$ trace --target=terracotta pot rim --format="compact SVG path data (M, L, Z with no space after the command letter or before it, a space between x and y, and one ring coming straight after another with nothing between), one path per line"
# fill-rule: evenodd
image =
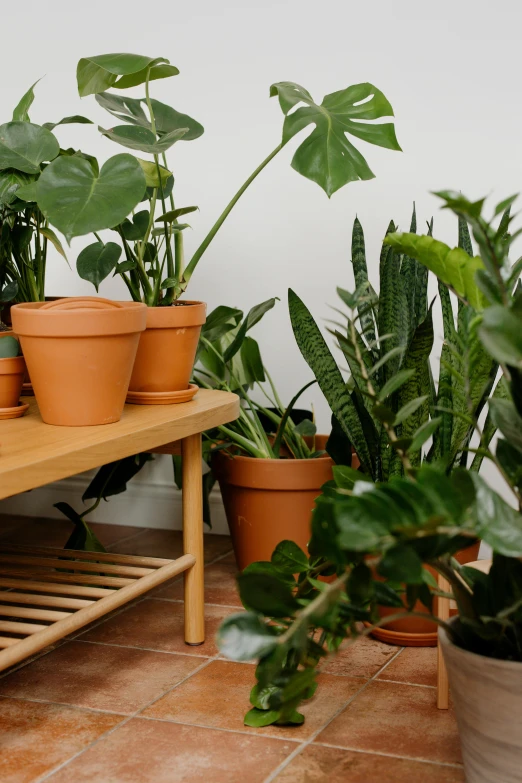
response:
M466 657L470 660L482 661L490 661L492 666L504 668L522 673L522 662L505 660L482 655L465 649L457 645L452 642L444 628L439 627L438 632L438 637L442 646L451 647L464 657ZM449 620L450 625L455 624L459 618L457 616Z
M44 302L20 303L12 307L11 311L14 331L17 335L37 338L58 337L65 339L71 338L112 336L145 331L147 307L143 303L126 301L117 303L118 307L98 309L79 308L75 309L47 308Z
M164 329L202 326L206 320L206 303L195 300L181 300L180 302L174 303L170 306L161 306L147 307L147 329Z
M22 355L15 357L6 357L0 358L0 375L19 374L25 372L25 362L24 357Z
M259 458L246 455L231 455L223 453L225 449L214 452L216 455L221 454L224 458L242 463L252 463L254 462L259 465L290 464L294 465L300 463L319 463L333 460L328 454L312 458L296 458L292 457L286 458Z

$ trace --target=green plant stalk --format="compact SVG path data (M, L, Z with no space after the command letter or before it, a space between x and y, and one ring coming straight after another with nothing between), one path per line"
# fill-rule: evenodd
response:
M200 259L207 248L237 202L249 186L274 157L280 152L284 145L284 143L279 144L248 178L236 193L193 255L189 263L184 271L183 278L184 282L188 283Z

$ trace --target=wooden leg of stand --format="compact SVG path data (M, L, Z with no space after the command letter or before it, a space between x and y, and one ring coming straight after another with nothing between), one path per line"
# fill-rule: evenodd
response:
M447 671L440 643L438 643L437 654L438 658L437 663L437 705L438 709L449 709L449 685ZM438 598L438 617L443 620L448 620L450 615L450 601L446 598ZM439 573L438 578L438 584L439 590L446 592L450 592L450 584Z
M182 460L183 468L182 491L183 517L183 552L195 556L195 564L184 573L184 596L185 642L190 645L199 645L204 643L204 558L202 492L202 453L201 434L195 434L182 440Z

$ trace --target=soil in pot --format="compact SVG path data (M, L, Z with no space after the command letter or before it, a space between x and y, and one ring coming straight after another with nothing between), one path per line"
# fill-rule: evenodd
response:
M385 626L377 628L371 633L373 637L389 644L412 647L433 647L437 645L437 625L426 617L426 619L415 617L406 617L391 622ZM455 554L455 558L463 565L477 560L481 542L477 541L471 546ZM389 607L379 607L379 613L381 617L397 613L398 609ZM418 601L413 610L427 615L427 609ZM424 566L437 578L436 572L428 566ZM436 605L437 599L435 599L434 610L436 614Z
M306 553L310 534L311 514L324 482L332 479L333 460L327 455L312 459L261 459L245 456L229 457L222 450L214 453L212 466L219 483L238 565L241 571L253 561L270 560L272 553L279 542L287 539L294 540ZM327 436L316 436L316 448L320 450L325 448Z
M520 783L522 766L522 663L490 658L467 651L453 644L444 630L439 628L439 637L445 660L460 735L465 774L467 783ZM457 617L451 623L459 622Z
M129 388L133 395L132 403L140 403L139 394L150 392L166 393L187 390L193 369L201 328L206 319L206 306L203 302L181 301L169 306L147 308L147 326L140 338L139 345ZM142 404L148 404L145 396Z
M116 302L96 297L79 297L44 303L24 303L13 306L11 311L14 329L20 340L42 418L45 423L66 426L80 426L102 424L118 421L121 416L141 332L145 329L147 307L140 302Z

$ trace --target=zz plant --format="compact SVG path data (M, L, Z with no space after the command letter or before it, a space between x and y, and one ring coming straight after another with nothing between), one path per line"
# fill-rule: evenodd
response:
M482 217L483 202L473 203L453 193L442 195L460 219L460 244L468 220L482 255L472 258L463 247L453 250L429 236L389 233L384 244L405 259L413 259L430 269L459 296L460 323L467 323L476 343L463 360L458 344L446 342L448 359L440 371L448 371L453 383L443 390L453 407L439 406L452 417L452 424L466 423L464 442L470 444L469 427L477 436L477 447L463 445L446 452L434 442L427 454L442 449L437 459L411 459L424 442L425 422L404 441L396 414L378 415L390 451L397 456L401 468L376 479L370 469L363 473L341 465L334 468L335 482L325 488L314 511L308 557L291 541L280 542L270 562L254 564L238 576L239 593L246 611L226 619L218 633L221 652L236 660L258 659L256 682L251 694L252 709L245 716L246 725L297 724L305 720L298 706L315 692L318 663L346 639L352 642L378 625L411 613L418 600L431 612L434 597L442 594L433 576L423 567L427 563L449 582L460 612L459 622L448 624L433 618L446 629L455 644L484 655L522 662L522 517L477 474L475 461L467 470L460 455L472 452L497 464L515 501L521 508L522 399L520 377L522 366L520 287L521 260L511 266L507 255L511 244L509 202L500 203L494 215L504 214L498 228ZM346 337L354 374L367 411L386 404L365 361L353 318ZM459 565L453 555L479 537L493 548L493 566L489 576ZM488 412L484 426L479 423L480 410L475 400L483 397L492 380L484 371L485 355L501 370L500 393L485 398ZM404 368L396 367L385 382L401 389ZM374 294L358 302L359 324L376 298ZM377 606L396 607L397 613L379 620ZM338 406L336 412L350 424L353 408ZM483 372L483 392L476 396L473 381ZM490 443L496 426L503 435L494 451ZM326 583L321 576L335 577Z

